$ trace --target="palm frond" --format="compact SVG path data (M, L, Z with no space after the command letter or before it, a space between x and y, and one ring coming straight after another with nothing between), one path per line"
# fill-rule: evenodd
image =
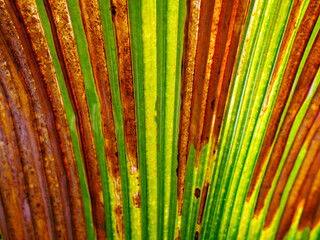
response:
M320 16L320 2L315 0L56 0L0 0L0 239L204 239L320 239L320 234Z

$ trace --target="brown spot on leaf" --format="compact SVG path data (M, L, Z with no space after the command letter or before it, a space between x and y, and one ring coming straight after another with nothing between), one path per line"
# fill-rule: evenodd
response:
M134 207L139 208L140 208L140 191L138 191L134 193L132 197L132 199Z
M200 196L201 191L199 190L201 189L197 188L195 190L194 196L195 194L195 196L197 200Z

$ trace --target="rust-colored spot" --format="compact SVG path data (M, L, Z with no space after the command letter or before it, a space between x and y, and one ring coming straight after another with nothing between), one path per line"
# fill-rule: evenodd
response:
M113 4L111 7L111 12L113 16L116 14L116 8Z
M208 190L209 184L207 180L206 179L203 187L203 189L202 194L200 202L198 217L197 224L200 225L202 220L204 208L206 202Z
M179 240L180 238L180 228L177 228L177 235L175 239L175 240Z
M134 193L132 197L132 199L134 207L139 208L140 208L140 191L138 191Z
M195 191L194 196L195 194L195 196L197 200L200 196L201 192L199 188L196 188Z
M114 210L114 211L116 218L117 223L119 223L123 222L123 213L121 205L117 205ZM119 237L119 239L124 239L124 225L122 224L117 224L116 226L116 230Z
M199 232L197 231L196 230L195 237L194 239L197 240L199 239Z

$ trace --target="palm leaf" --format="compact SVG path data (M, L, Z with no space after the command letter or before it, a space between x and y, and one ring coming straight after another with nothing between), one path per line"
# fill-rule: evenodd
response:
M223 239L320 239L320 70L320 2L314 0L80 0L0 0L0 239Z

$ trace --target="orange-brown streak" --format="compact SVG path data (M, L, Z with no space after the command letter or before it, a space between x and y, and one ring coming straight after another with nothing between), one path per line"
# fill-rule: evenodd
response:
M26 218L24 224L25 229L33 235L33 231L32 220L33 222L35 217L31 218L30 207L28 207L28 196L36 196L40 199L30 199L30 206L33 208L31 213L40 212L39 220L44 217L43 222L45 218L43 214L43 209L35 210L35 206L41 206L42 202L38 203L41 199L40 185L38 181L37 174L34 178L35 165L33 161L38 155L38 147L34 138L29 136L33 130L31 130L32 126L32 119L26 119L23 114L23 111L28 112L29 110L28 97L24 91L24 87L21 82L17 81L14 84L12 77L20 78L15 71L12 76L6 60L9 60L10 56L4 56L3 53L5 54L1 31L0 33L1 42L0 43L0 85L2 86L10 107L13 120L12 124L17 137L17 145L20 150L19 154L21 157L16 158L14 163L10 166L16 166L17 169L21 169L20 173L26 181L26 186L22 183L18 186L22 188L22 194L21 198L26 201L21 205L24 209ZM23 98L24 101L20 101L19 96ZM32 189L28 189L30 184ZM29 142L19 141L24 140Z
M0 226L2 237L5 239L10 239L9 236L5 215L3 204L3 200L1 198L1 193L0 196Z
M217 15L217 11L214 7L216 1L202 0L200 10L199 27L199 31L198 36L194 70L193 87L191 107L190 118L190 124L189 143L188 150L192 144L196 149L197 145L197 141L202 132L204 113L208 91L209 79L205 77L206 75L206 70L207 62L211 60L210 52L212 51L210 47L211 47L212 41L215 41L216 36L216 32L217 26L214 26L213 18L213 14ZM198 156L196 156L196 160L195 164L196 168L198 164ZM220 15L220 11L218 11L218 15Z
M217 36L215 42L214 49L210 65L207 65L206 74L209 74L209 79L210 79L208 95L205 111L204 125L204 129L211 129L214 114L214 110L216 107L217 95L217 91L218 85L222 83L221 80L224 80L219 76L224 74L226 61L222 61L228 56L228 54L231 37L235 35L231 33L233 33L236 21L236 17L238 12L239 7L246 5L248 1L233 0L233 1L222 2L221 11L218 24L216 27L218 29ZM211 131L204 131L201 137L201 146L205 145L208 143ZM238 15L238 21L240 20Z
M10 163L13 162L15 157L19 158L19 154L18 150L14 144L14 133L11 128L12 119L10 115L10 110L5 96L2 88L0 84L0 112L1 110L0 119L0 174L1 178L0 185L0 191L1 199L6 199L3 203L4 213L5 214L7 231L11 239L26 239L23 223L23 213L20 205L23 199L19 199L19 191L16 187L15 189L16 183L17 174L14 168Z
M124 122L124 131L126 146L126 151L129 163L130 163L130 174L134 174L138 173L137 144L136 128L135 109L134 88L133 81L132 66L131 47L129 27L128 16L128 9L127 0L111 0L111 9L112 17L115 28L116 40L117 44L118 64L118 69L119 83Z
M228 91L236 54L245 18L250 1L248 0L235 0L232 9L231 16L229 16L230 13L226 10L223 21L219 22L219 29L221 26L223 32L218 39L219 43L215 45L217 46L225 42L225 47L221 53L221 50L216 51L213 57L212 72L209 87L205 116L204 123L204 129L212 129L209 131L204 131L202 135L201 146L205 145L208 141L211 130L212 132L212 145L207 169L205 178L204 189L209 188L209 182L210 172L213 166L213 156L215 152L217 140L219 134ZM206 198L206 193L204 190L202 193L198 218L198 223L201 223L202 216L204 209ZM228 27L227 36L224 35L226 24ZM219 55L223 53L223 57ZM216 63L218 67L216 68Z
M51 113L47 105L47 101L40 90L39 81L35 81L34 76L37 76L37 71L28 42L18 23L15 12L12 8L12 3L1 1L2 10L1 29L3 42L2 47L2 52L5 56L4 59L8 60L9 69L13 73L15 85L20 85L19 93L20 99L27 109L25 112L28 120L28 126L24 125L24 116L19 115L18 113L14 115L15 123L21 126L16 127L22 156L25 173L29 189L30 204L37 237L44 239L54 239L54 234L52 210L44 170L44 165L40 159L40 150L43 158L52 156L52 151L50 142L56 140L54 135L50 134L50 141L49 140L48 133L46 127L47 123L51 124ZM28 93L22 98L25 87ZM30 104L30 108L25 105L26 99ZM11 109L15 103L9 101ZM34 133L39 139L31 137ZM4 89L7 95L10 90ZM8 87L4 82L3 88ZM45 108L42 107L41 103L45 104ZM55 156L58 153L54 151ZM48 118L44 119L44 115ZM39 218L43 220L35 220Z
M188 7L187 21L188 21L186 33L188 35L185 39L184 54L183 58L181 94L182 107L180 113L180 120L179 143L179 151L178 174L178 214L181 215L182 213L182 203L186 170L188 153L188 145L190 126L191 109L193 86L194 77L195 61L197 46L199 25L200 11L200 6L201 0L190 0L187 5Z
M113 114L111 94L110 87L105 50L100 14L99 13L99 5L97 0L80 0L80 6L82 14L82 19L84 26L88 43L91 62L95 83L97 87L97 91L101 106L102 128L105 144L105 151L109 175L112 180L116 202L114 206L113 213L116 218L116 228L120 239L123 239L124 235L124 229L122 209L122 200L121 181L119 167L119 163L114 121Z
M40 74L40 70L43 73L43 65L41 70L35 61L39 60L39 55L35 57L34 53L45 38L39 30L41 27L39 17L36 10L36 6L34 1L15 1L15 5L12 4L12 8L18 17L24 24L20 24L20 29L24 29L19 34L28 34L29 39L33 39L33 43L26 42L28 51L29 65L35 81L36 91L39 92L41 105L39 108L38 121L38 129L41 148L43 155L42 159L44 160L43 165L45 171L49 189L49 193L53 214L53 223L55 230L55 239L66 239L68 233L68 238L72 238L70 215L70 209L69 200L67 196L67 187L66 183L65 172L62 161L60 145L57 134L57 129L59 132L59 126L54 124L55 117L50 100L52 101L51 94L47 92L43 83L47 82L47 78ZM50 89L54 89L55 85L51 83ZM48 66L46 65L44 70L49 72ZM17 21L15 21L17 26Z
M303 210L299 223L298 228L299 231L301 231L308 227L311 229L319 224L319 220L320 204L319 206L320 198L320 187L319 189L320 181L320 171L318 166L318 171L316 176L313 178L315 179L313 183L312 184L311 188L306 197L306 203ZM314 160L319 166L320 164L320 152L318 148L318 152ZM310 178L312 177L311 175Z
M310 193L308 197L312 199L314 203L315 201L314 208L312 208L313 218L312 215L310 215L306 216L310 218L313 220L311 230L315 229L315 228L319 227L320 221L320 203L319 205L320 199L320 187L319 189L320 181L320 172L316 177L315 179L317 180L313 185L312 192ZM320 159L320 150L316 158L318 159ZM309 198L308 201L309 203Z
M70 142L63 141L63 135L67 136L68 129L64 128L62 133L61 128L62 124L60 116L64 114L62 100L54 70L53 63L49 61L51 58L48 47L46 43L46 38L42 28L39 16L36 10L36 5L34 1L30 0L20 1L16 1L17 10L19 11L21 19L23 20L26 31L31 42L31 46L35 54L35 56L41 75L37 80L41 79L44 83L44 87L49 98L54 118L54 125L56 128L50 131L55 131L59 134L61 146L55 139L50 138L52 143L54 143L59 153L51 153L51 148L45 149L45 152L48 152L48 158L44 158L47 163L44 164L49 188L50 199L52 204L55 230L56 235L55 236L56 239L71 239L72 235L69 200L67 196L67 189L65 177L65 172L61 157L61 149L64 153L66 152L65 147L67 147ZM49 133L44 133L49 140ZM59 157L55 156L55 154L59 154Z
M264 165L271 150L271 146L275 140L275 136L277 128L291 89L295 76L312 31L319 15L320 9L320 1L311 1L307 9L304 17L299 28L292 47L293 51L291 52L283 78L271 116L268 125L257 163L253 175L247 197L248 202L258 182ZM283 42L289 44L284 40L288 39L294 29L295 24L299 13L298 3L295 1L287 26ZM270 85L271 86L273 85L282 62L283 57L286 45L284 43L280 49L278 60L276 64L274 73L271 80ZM270 86L267 93L266 102L270 94L271 87Z
M292 125L295 118L308 93L309 90L320 64L320 60L319 56L320 52L320 34L318 34L315 41L299 79L294 93L287 112L275 143L267 168L260 190L255 212L256 215L262 210L264 206L265 198L267 197L279 165L281 158L283 154Z
M23 167L22 169L20 154L15 132L14 123L10 112L6 113L3 109L2 113L6 116L2 119L1 124L6 138L8 143L7 148L8 146L8 154L7 152L9 166L11 170L14 182L13 188L17 191L18 201L22 215L23 227L24 233L27 239L34 239L34 231L32 223L31 212L28 197L26 191L27 187L24 174L23 173ZM4 77L3 73L0 69L0 77Z
M99 171L95 146L88 105L82 72L74 34L70 16L67 3L65 0L53 1L55 0L45 0L49 3L50 9L55 26L56 33L59 41L63 58L67 71L69 81L79 118L79 126L83 149L84 151L84 156L89 188L92 201L92 207L93 219L97 237L99 239L106 239L106 224L104 212L104 207L100 175Z
M44 82L44 86L49 98L53 112L56 131L57 131L63 162L57 161L57 171L59 179L57 179L61 187L61 196L64 201L62 201L63 206L55 214L55 225L57 234L56 239L60 238L64 239L68 236L69 240L73 238L78 239L86 237L85 224L83 208L83 204L81 198L81 191L75 158L67 119L55 70L47 42L36 6L35 2L31 0L17 1L18 8L23 20L34 51L41 75ZM59 196L58 188L56 192L52 192L54 197L57 191ZM64 216L66 220L64 224L63 216ZM71 225L71 218L73 221L72 227ZM64 176L66 175L67 179L67 183ZM70 214L70 206L71 208L72 214ZM71 205L69 202L69 196L70 197ZM60 224L61 231L59 228Z
M318 114L317 125L316 123L318 129L315 134L315 131L310 131L310 136L313 135L313 138L309 140L309 147L307 151L307 154L304 159L302 165L296 178L286 204L283 214L281 218L280 224L277 232L276 239L283 239L289 230L292 223L294 219L294 215L296 211L297 207L304 207L307 199L311 192L310 191L314 183L315 178L320 169L320 159L316 159L316 156L319 151L320 147L320 134L319 127L320 119ZM314 215L310 212L308 219Z
M212 122L213 120L212 147L212 154L214 154L218 146L217 143L218 138L225 108L229 86L231 81L234 65L237 53L238 46L243 29L249 6L251 0L239 0L239 5L233 5L233 12L230 26L228 32L228 36L225 50L220 70L217 74L219 77L217 89L216 99L214 104L214 108Z
M73 95L68 77L67 69L65 63L63 59L63 56L60 44L58 38L57 33L52 14L50 10L49 2L45 1L44 0L44 4L50 25L52 35L54 42L55 49L57 54L60 65L65 82L71 104L75 115L75 119L77 131L77 132L80 137L79 120L79 116L77 111L78 111L75 105L75 100ZM84 152L81 141L79 141L82 158L84 158Z
M320 108L320 87L319 87L313 98L311 103L297 133L293 143L286 159L274 192L272 198L270 205L265 222L265 227L267 227L271 224L274 217L280 205L282 194L286 185L292 169L301 148L303 144L308 138L308 134L314 135L317 126L319 126L319 119L317 118Z

